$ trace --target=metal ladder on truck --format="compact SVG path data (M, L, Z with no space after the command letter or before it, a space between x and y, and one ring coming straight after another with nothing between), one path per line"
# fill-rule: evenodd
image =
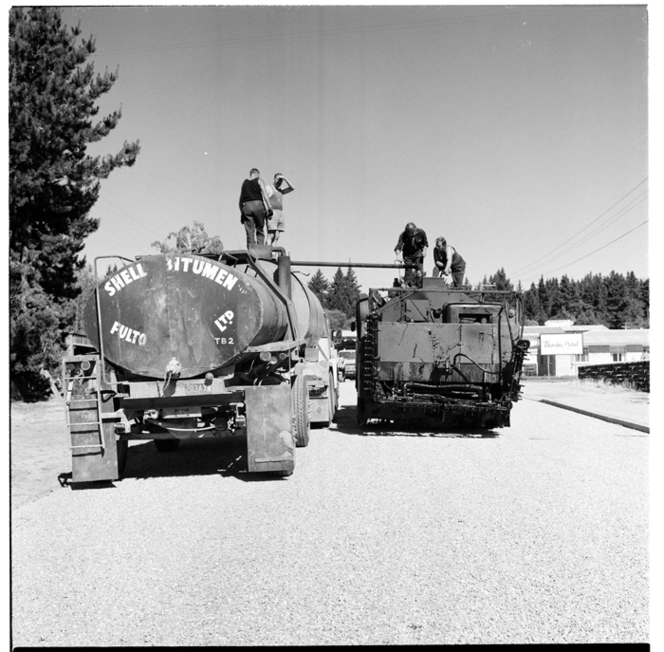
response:
M118 445L114 425L119 419L114 413L112 396L106 398L102 390L101 363L99 355L70 355L63 358L63 386L65 394L66 416L66 423L71 442L70 446L72 457L72 483L118 480L120 473L118 458L118 453L122 446Z

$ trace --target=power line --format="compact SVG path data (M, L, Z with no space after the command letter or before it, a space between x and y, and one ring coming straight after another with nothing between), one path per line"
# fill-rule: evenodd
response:
M379 32L458 23L477 22L499 18L534 17L553 15L559 16L563 14L588 10L613 10L622 8L617 6L590 6L588 7L574 7L568 11L563 10L534 12L530 11L510 11L506 13L499 13L442 18L435 20L415 21L368 27L354 27L341 29L315 30L277 36L247 36L218 40L202 41L172 45L166 45L153 47L108 49L92 53L91 57L110 54L130 54L171 50L192 49L204 47L289 40L319 36L333 36L357 33Z
M548 271L541 274L541 276L547 275L565 268L582 260L586 258L620 240L628 235L645 224L649 222L649 220L645 220L645 221L635 227L629 231L616 238L610 242L587 254L571 262L557 268Z
M588 241L590 239L595 235L603 231L619 219L628 214L647 199L647 191L637 197L629 204L623 208L614 216L606 222L584 237L585 238L573 245L561 253L561 255L569 252Z
M125 216L131 220L131 221L139 226L144 229L144 231L150 235L150 237L155 237L155 234L144 225L140 220L129 213L120 206L105 196L101 195L100 198L108 203L121 213L120 215L116 215L115 217L125 218Z
M617 205L633 192L640 186L647 181L649 177L645 177L642 181L635 186L595 219L584 227L579 231L557 247L538 259L513 272L510 272L510 276L514 276L532 267L541 261L547 258L571 241L613 209Z
M629 204L603 225L601 225L578 242L564 250L557 256L559 258L569 253L589 240L602 231L603 231L618 219L625 216L633 210L646 199L646 193L643 193ZM552 261L548 261L550 264Z

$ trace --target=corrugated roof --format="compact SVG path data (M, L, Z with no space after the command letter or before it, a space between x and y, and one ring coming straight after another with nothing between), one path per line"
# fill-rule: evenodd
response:
M574 325L570 327L565 329L568 332L576 332L599 331L597 330L605 331L609 330L607 327L601 324L594 325Z
M612 345L617 346L629 344L640 344L645 346L649 345L649 329L614 329L603 331L590 331L583 333L583 338L584 346L597 345Z
M591 330L579 331L574 328L564 330L558 327L534 326L524 326L524 338L531 339L532 346L537 346L541 334L581 333L583 338L583 346L590 346L607 345L620 346L630 344L639 344L645 346L649 346L649 329L608 329L605 327L597 328L593 326Z
M566 331L559 327L548 326L524 326L524 334L536 334L538 335L544 333L548 334L551 333L565 333Z

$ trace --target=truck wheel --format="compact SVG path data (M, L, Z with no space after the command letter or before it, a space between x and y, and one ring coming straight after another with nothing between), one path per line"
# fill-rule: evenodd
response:
M330 371L329 376L328 401L329 399L329 420L328 427L333 421L336 413L337 405L337 395L336 390L334 386L334 381L333 372Z
M366 318L369 313L369 298L363 298L358 301L356 308L356 321L357 337L358 341L363 335L362 330L362 325L366 320Z
M276 477L288 477L292 475L293 474L293 470L282 470L280 471L274 471L273 470L272 475Z
M155 439L154 442L155 446L160 453L173 452L179 447L180 441L179 439Z
M365 398L358 396L357 403L357 422L358 426L362 427L367 424L367 418L365 414Z
M123 477L127 461L128 453L128 440L121 438L117 440L117 453L118 475L118 479Z
M309 427L308 416L307 393L307 387L302 374L297 374L291 392L292 424L296 447L306 447L309 442Z

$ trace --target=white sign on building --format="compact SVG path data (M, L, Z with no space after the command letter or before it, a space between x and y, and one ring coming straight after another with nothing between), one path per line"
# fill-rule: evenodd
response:
M543 334L543 332L540 336L540 355L581 355L583 352L583 342L582 333Z

